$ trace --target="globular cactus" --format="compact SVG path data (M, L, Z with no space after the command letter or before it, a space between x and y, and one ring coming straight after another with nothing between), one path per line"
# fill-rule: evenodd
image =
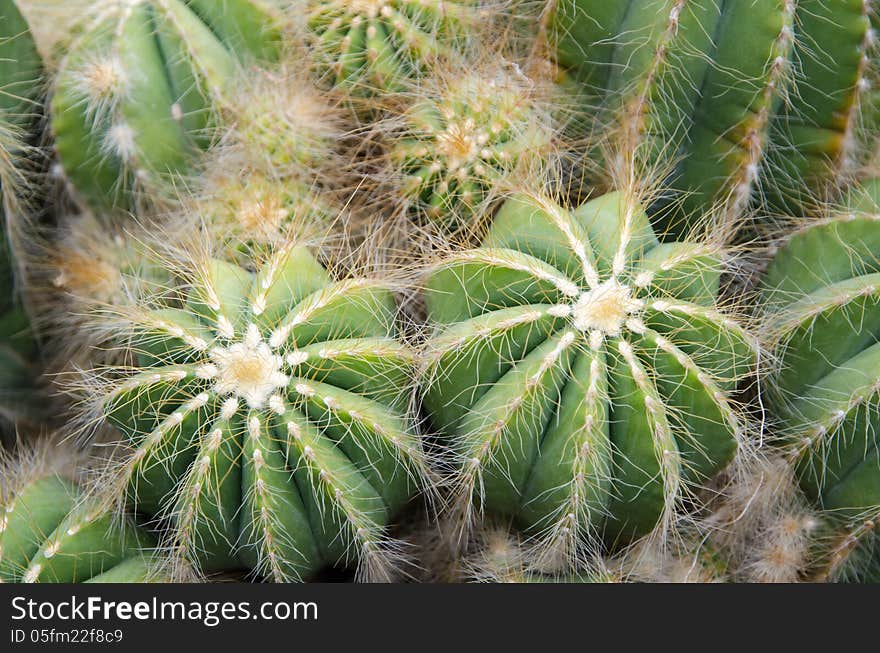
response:
M262 0L225 0L221 3L204 0L96 0L87 12L87 18L75 31L54 82L51 105L52 130L61 164L75 191L88 204L99 209L115 208L126 210L143 199L162 200L166 194L163 183L187 171L195 152L211 143L212 130L234 91L232 84L241 68L254 62L273 62L279 57L284 26L283 15Z
M825 218L807 222L786 236L764 274L761 290L765 301L767 339L779 362L767 386L766 403L777 421L786 456L796 466L795 473L801 488L818 516L812 519L812 540L818 544L804 575L825 578L880 578L880 545L875 528L880 512L880 458L878 452L880 373L880 182L871 178L849 192L841 208Z
M80 455L57 441L48 440L0 460L0 564L0 582L141 582L161 579L152 550L155 540L129 520L105 511L87 499L84 491L72 477L72 468L82 461Z
M412 209L439 223L472 222L492 190L500 180L509 179L517 169L548 160L553 152L553 116L546 89L526 76L512 63L503 63L467 70L468 64L462 62L447 69L425 84L426 96L407 110L403 117L403 127L392 147L391 158L403 185L402 192Z
M466 31L477 26L481 16L474 0L309 0L306 7L308 28L312 38L315 55L321 66L322 75L334 83L361 94L403 90L410 79L423 76L433 63L447 55Z
M104 487L110 499L126 493L137 513L163 518L170 524L168 539L173 555L195 563L203 572L244 569L277 581L303 580L325 567L357 568L363 578L389 578L400 552L386 530L398 510L416 494L426 478L426 455L407 414L414 356L395 336L396 303L387 282L358 277L334 280L305 247L285 245L264 261L251 261L257 273L207 256L193 256L182 272L187 283L177 287L178 305L144 303L118 311L131 333L136 365L87 378L100 397L99 412L123 431L131 448Z
M647 159L676 164L667 184L686 192L677 220L669 225L679 235L711 205L721 202L734 218L753 201L768 200L778 208L794 208L837 183L858 158L861 115L870 109L871 56L876 45L870 23L875 3L863 0L764 0L724 3L709 0L640 0L636 3L557 0L551 10L549 40L559 59L602 105L598 120L629 148L640 149Z
M471 582L498 583L611 583L622 582L622 578L605 564L604 560L598 559L576 571L552 572L543 573L532 568L526 548L517 534L499 526L490 526L481 530L476 537L475 551L463 561L461 573L462 579Z
M540 557L565 563L603 542L611 548L653 531L664 536L674 531L684 503L695 498L698 489L733 460L739 448L746 455L748 422L732 393L754 364L757 345L747 328L717 299L724 252L717 244L695 241L660 244L635 196L629 192L607 193L569 212L541 195L519 194L503 203L479 248L454 253L434 267L426 281L425 300L434 333L425 346L424 403L432 422L452 450L457 510L466 525L481 516L505 515L530 536Z
M203 158L184 212L204 222L206 229L230 241L230 246L265 248L283 242L291 236L326 228L339 213L335 194L345 189L346 162L340 160L337 150L347 128L337 104L300 73L287 70L293 63L287 62L273 70L258 72L240 84L229 112L229 123Z

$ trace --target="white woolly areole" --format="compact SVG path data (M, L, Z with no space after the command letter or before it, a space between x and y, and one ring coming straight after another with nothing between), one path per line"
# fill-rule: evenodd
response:
M623 326L631 314L640 310L643 305L642 301L633 297L629 287L621 284L617 279L611 278L590 290L582 293L572 308L572 325L580 331L597 331L610 336L615 336L619 335Z
M263 407L271 395L288 384L290 378L282 372L283 358L274 353L270 347L260 338L258 332L249 329L243 342L238 342L226 347L215 347L209 353L217 371L215 378L214 391L221 395L233 395L242 399L252 408L257 409Z

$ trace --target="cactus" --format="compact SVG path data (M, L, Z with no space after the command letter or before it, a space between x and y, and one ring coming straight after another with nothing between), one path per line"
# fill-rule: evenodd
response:
M858 135L862 108L869 108L870 58L875 45L870 23L874 3L861 0L759 0L750 3L671 0L638 0L634 2L595 2L591 0L556 0L550 38L561 64L569 68L603 105L599 121L612 124L627 147L641 149L648 159L677 163L667 184L687 192L678 217L684 219L684 226L669 225L676 236L715 203L723 203L735 219L754 199L769 199L775 207L792 208L834 185L858 157Z
M339 212L331 192L345 187L343 176L346 169L336 151L346 128L337 105L298 72L289 72L283 64L273 71L261 71L239 86L230 114L230 123L204 157L185 212L204 222L211 231L229 240L232 248L240 246L266 248L282 242L292 235L299 236L327 226Z
M187 298L173 307L145 302L119 313L128 324L138 364L113 380L103 373L91 379L100 401L99 411L124 433L132 449L104 486L109 499L126 492L138 513L165 518L170 524L169 542L174 554L207 572L245 568L275 581L306 580L324 567L357 567L363 578L388 578L400 552L385 531L394 515L424 483L426 464L419 437L413 430L407 413L413 361L409 349L394 338L396 305L387 283L363 278L333 279L304 246L280 246L266 261L252 261L257 273L210 257L193 257L186 270L187 286L176 289Z
M630 192L615 192L597 198L570 212L541 195L520 194L504 202L479 248L453 254L433 269L426 282L426 306L436 331L427 344L423 400L433 423L453 449L458 511L466 526L481 514L507 516L539 542L538 554L572 560L602 539L611 548L652 531L670 533L684 501L695 498L697 488L730 463L744 444L748 423L731 393L754 364L756 340L718 301L722 248L697 241L659 244L644 212Z
M55 440L46 439L25 452L4 456L0 463L3 481L0 501L0 582L141 582L160 579L153 572L155 560L147 549L156 546L152 537L127 519L120 520L89 502L84 491L71 476L71 463L80 461L81 456Z
M819 515L813 539L824 540L826 550L815 563L825 568L806 572L829 578L876 577L880 572L880 544L873 526L880 515L880 464L878 460L878 399L880 395L880 293L880 260L880 182L870 178L848 194L841 209L823 219L810 221L787 235L767 268L762 283L766 314L766 336L780 363L770 382L766 401L778 421L787 456L794 462L800 487Z
M273 62L279 57L284 23L282 15L260 0L225 0L220 4L203 0L97 0L70 44L54 83L51 111L56 148L64 171L81 198L96 209L128 209L142 199L162 199L165 194L162 184L170 177L185 173L192 163L192 154L210 143L219 114L230 99L238 69L252 61Z
M441 223L472 221L498 181L510 177L517 167L537 162L552 153L552 116L541 88L512 65L493 65L488 69L466 70L463 62L446 69L426 84L426 97L413 105L404 115L405 128L392 148L391 157L403 180L403 193L414 208Z
M308 29L313 38L313 48L321 66L324 77L361 95L403 90L406 80L424 75L432 63L447 54L468 27L475 27L481 15L472 0L316 0L307 3Z
M0 371L0 442L9 443L15 438L15 423L36 422L39 414L36 405L34 358L36 353L36 345L30 332L30 324L18 293L20 264L18 260L22 228L36 199L34 179L40 153L35 146L38 119L42 109L42 63L26 23L13 0L1 0L0 5Z

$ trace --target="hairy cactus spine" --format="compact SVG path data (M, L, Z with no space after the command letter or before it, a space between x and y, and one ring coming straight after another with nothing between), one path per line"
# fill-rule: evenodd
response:
M859 124L870 103L870 57L875 46L869 18L874 12L873 3L860 0L762 0L753 3L669 0L636 0L632 2L597 3L586 0L558 0L551 23L560 63L571 69L605 107L599 118L626 147L644 150L646 158L677 163L668 185L687 192L676 220L667 226L680 235L709 207L720 202L735 219L752 201L769 199L776 207L791 208L816 195L818 189L835 184L858 157Z
M479 16L476 2L465 0L315 0L307 3L308 28L313 38L313 47L325 78L358 94L371 94L403 90L410 79L424 75L432 63L446 54L467 27L475 27Z

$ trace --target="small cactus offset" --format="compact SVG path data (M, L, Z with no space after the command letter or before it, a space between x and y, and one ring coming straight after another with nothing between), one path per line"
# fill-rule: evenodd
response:
M843 206L826 218L809 222L786 236L765 273L762 286L767 312L767 336L779 363L767 391L767 403L778 422L788 457L792 460L801 489L818 512L813 537L819 541L817 567L804 572L827 578L877 578L880 573L880 547L875 526L880 513L880 459L878 453L880 378L880 204L880 184L873 178L851 190Z
M344 87L357 94L367 95L379 92L403 90L409 80L422 76L436 60L447 55L465 30L476 27L480 18L476 0L310 0L306 3L308 27L323 76L333 83Z
M281 246L252 273L236 265L207 257L191 261L184 273L189 282L177 290L186 297L176 306L143 304L119 312L133 336L132 350L139 363L114 380L91 379L101 387L100 411L126 435L132 451L119 462L109 494L125 489L136 512L170 521L169 541L173 552L207 572L242 568L276 581L306 580L325 567L357 568L363 578L391 578L400 552L386 530L395 513L424 485L427 473L425 452L407 414L414 356L396 337L396 304L388 283L364 278L334 279L304 246Z
M402 180L403 194L416 212L442 224L472 222L498 182L509 177L520 167L527 167L530 163L546 165L553 152L552 115L548 98L540 87L509 62L467 71L464 62L445 69L425 85L431 91L405 112L403 129L391 152L391 157Z
M210 143L219 112L230 99L238 69L252 62L273 62L280 55L283 16L261 0L225 0L221 3L202 0L95 0L70 42L53 85L51 108L52 128L61 165L79 197L96 209L130 209L138 200L162 198L162 184L175 174L186 173L194 152Z
M141 582L161 579L151 548L156 547L153 538L126 518L120 519L89 500L83 490L70 475L71 462L78 461L78 454L54 441L44 441L28 450L5 456L0 462L2 477L0 497L0 582ZM59 447L64 458L58 458Z
M460 513L466 524L485 514L507 516L539 542L538 554L573 559L600 540L613 547L658 529L662 534L674 529L683 501L695 498L696 490L732 461L745 439L749 423L731 394L753 366L757 344L747 329L717 300L723 255L719 246L694 241L660 244L636 198L624 191L597 198L569 212L541 195L517 195L504 202L479 248L452 254L433 269L426 282L426 307L435 331L427 345L423 400L433 423L451 447L457 467L454 479Z

